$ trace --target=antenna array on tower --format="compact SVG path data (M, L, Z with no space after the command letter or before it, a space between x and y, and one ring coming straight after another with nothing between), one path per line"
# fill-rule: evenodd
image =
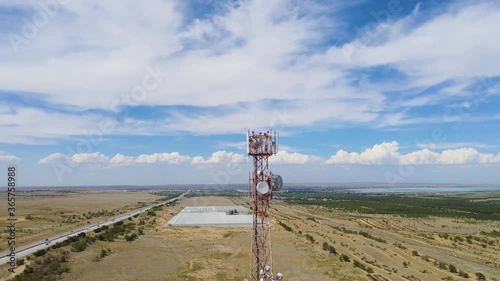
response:
M283 276L281 273L273 274L271 237L270 229L271 231L269 216L270 216L269 207L273 192L281 190L283 183L282 177L269 171L268 162L268 158L277 153L278 145L278 135L276 131L258 132L247 132L247 151L248 155L253 157L253 170L250 174L249 181L249 197L252 203L253 215L253 223L251 243L251 253L250 276L251 281L263 281L282 280Z

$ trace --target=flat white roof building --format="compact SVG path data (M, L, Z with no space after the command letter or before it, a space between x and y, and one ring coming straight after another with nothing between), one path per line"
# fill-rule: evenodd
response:
M194 206L192 207L186 207L179 213L170 220L167 224L167 226L172 226L176 227L183 226L201 226L224 227L252 227L252 215L248 215L250 210L242 206Z

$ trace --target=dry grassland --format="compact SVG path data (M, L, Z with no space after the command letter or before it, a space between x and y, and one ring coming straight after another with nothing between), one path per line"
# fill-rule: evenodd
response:
M398 280L476 280L475 273L481 272L490 280L500 276L500 243L498 238L480 235L480 231L500 230L500 222L449 219L445 218L403 218L398 216L351 214L322 207L292 205L276 202L272 206L272 222L273 258L275 270L284 273L286 280ZM63 280L82 281L113 280L242 280L248 277L250 250L250 228L206 228L192 227L180 228L166 227L166 222L184 206L211 205L249 205L246 198L201 197L184 199L178 204L156 212L156 217L147 218L145 214L138 218L147 219L145 234L135 241L96 242L80 253L72 253L69 263L72 272L63 275ZM51 208L69 212L78 208L59 200L50 202ZM94 260L101 250L111 248L113 253L99 261ZM451 264L471 277L467 279L449 270ZM334 247L337 255L323 250L324 241ZM85 202L111 203L101 201L101 196L87 197ZM133 200L128 201L123 197L118 197L123 201L119 204L112 200L115 207L121 204L134 204ZM156 198L138 194L135 199L143 201ZM350 262L340 261L341 254L350 257ZM94 208L98 209L103 206L95 203ZM466 238L470 234L472 238L470 244Z
M46 191L48 192L17 192L16 194L17 242L22 245L37 241L56 234L85 225L89 222L96 222L112 216L112 212L116 215L122 212L139 208L141 202L149 204L160 197L144 192L102 191L74 192L70 193L64 192ZM4 231L7 225L7 208L0 208L0 226ZM3 231L0 236L0 251L7 251L7 243L8 233ZM0 202L6 202L6 193L0 193ZM88 215L89 212L94 213L92 218L85 218L84 215ZM99 216L97 212L104 210L106 212ZM29 215L32 219L26 220Z

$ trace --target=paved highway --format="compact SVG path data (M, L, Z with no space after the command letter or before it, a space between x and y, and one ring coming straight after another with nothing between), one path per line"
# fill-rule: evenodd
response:
M16 259L19 259L29 255L41 249L47 248L56 243L61 242L72 236L75 236L82 232L86 233L94 230L102 226L112 224L116 222L124 220L147 211L155 207L170 203L174 201L182 198L191 191L189 190L181 195L175 198L165 201L146 207L145 207L107 219L106 220L91 224L63 233L47 238L47 239L38 241L25 246L20 247L16 247ZM10 251L0 253L0 264L4 264L9 262L10 256L9 257Z

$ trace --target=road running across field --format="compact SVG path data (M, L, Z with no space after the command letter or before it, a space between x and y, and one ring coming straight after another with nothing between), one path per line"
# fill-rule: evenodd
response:
M190 192L190 189L188 191L177 197L146 207L145 207L126 213L95 223L53 236L21 247L16 248L16 253L15 257L18 259L25 257L41 249L47 248L56 243L61 242L69 238L69 237L78 235L80 233L86 233L94 230L103 226L112 224L116 222L124 220L134 216L145 212L155 207L161 206L172 202L180 199ZM0 254L0 264L5 264L10 262L11 252L9 251L5 251Z

